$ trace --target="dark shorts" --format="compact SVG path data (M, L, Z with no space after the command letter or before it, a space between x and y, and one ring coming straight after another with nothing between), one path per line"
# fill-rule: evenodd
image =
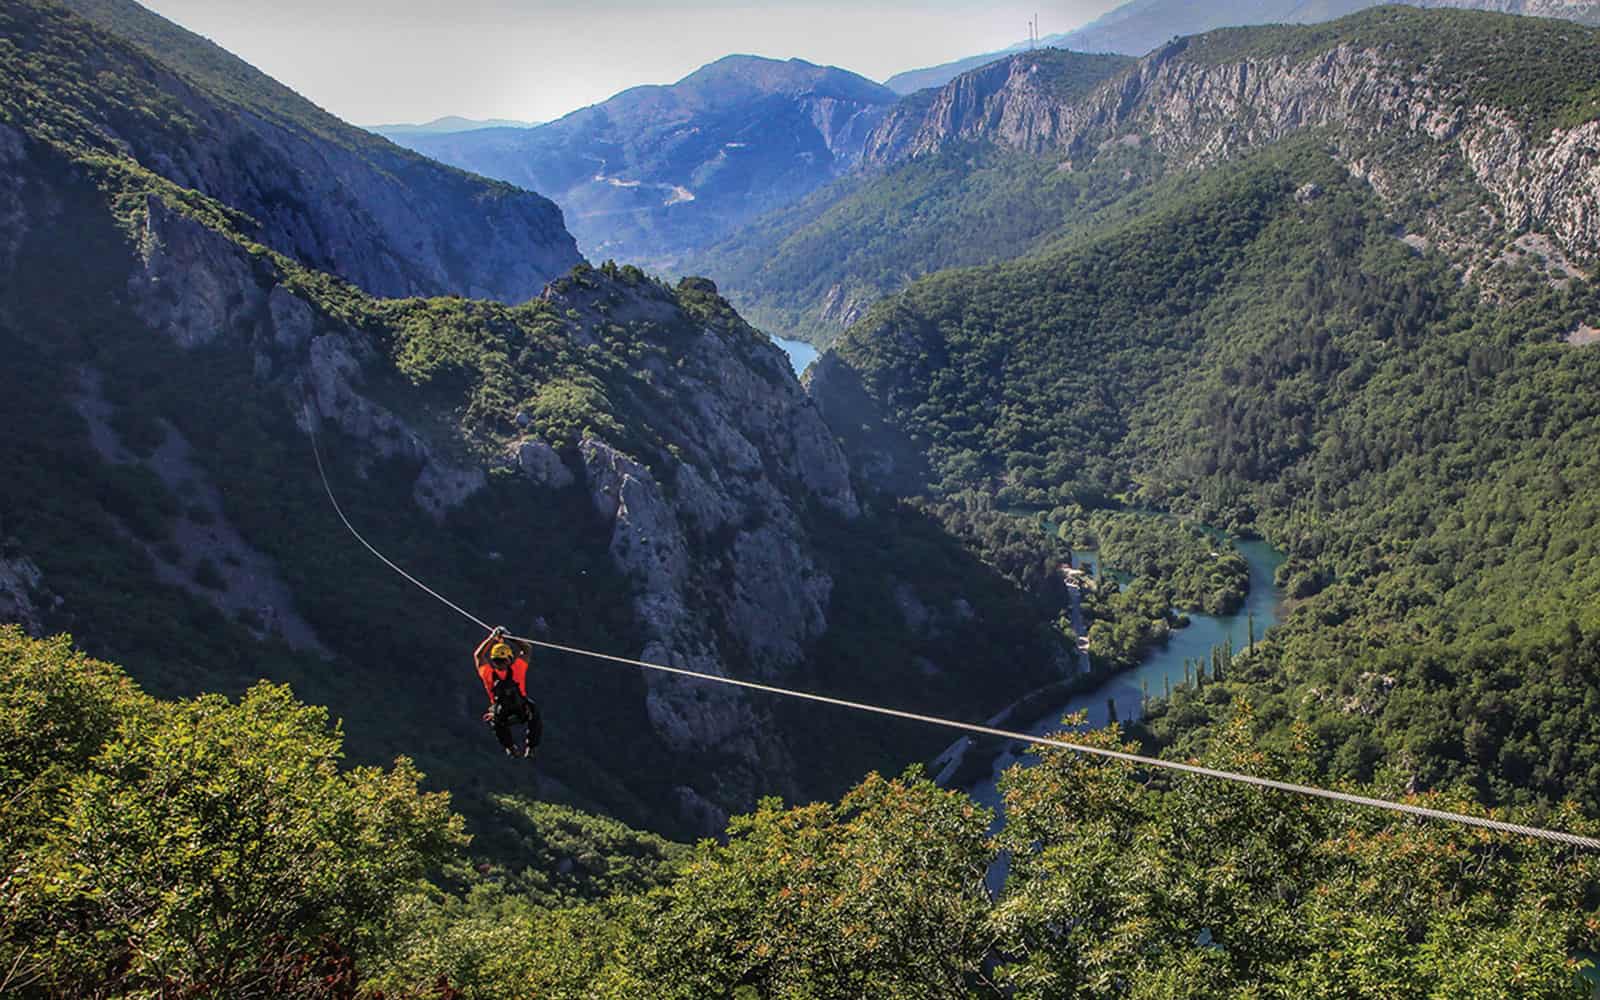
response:
M507 698L496 701L492 709L491 724L501 745L508 748L512 747L511 726L527 724L526 744L530 747L537 747L542 739L542 722L538 708L531 700L521 697L520 693L515 701Z

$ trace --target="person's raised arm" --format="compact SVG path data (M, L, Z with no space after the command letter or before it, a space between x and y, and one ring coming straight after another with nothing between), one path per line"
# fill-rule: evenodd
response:
M489 632L491 633L483 639L474 651L474 661L476 665L482 665L487 662L489 649L497 639L499 634L498 630Z

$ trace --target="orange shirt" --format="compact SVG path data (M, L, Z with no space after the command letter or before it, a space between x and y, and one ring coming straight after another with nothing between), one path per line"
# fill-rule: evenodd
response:
M495 701L493 690L495 682L506 678L506 673L495 668L492 663L479 664L478 672L492 705ZM526 675L529 665L525 658L519 657L512 662L509 673L523 695L527 698Z

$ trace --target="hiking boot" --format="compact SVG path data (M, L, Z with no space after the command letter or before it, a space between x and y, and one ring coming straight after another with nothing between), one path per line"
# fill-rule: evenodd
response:
M504 750L505 755L509 757L526 756L520 753L512 747L506 747Z
M536 748L530 745L525 745L520 753L521 757L529 759L533 758Z

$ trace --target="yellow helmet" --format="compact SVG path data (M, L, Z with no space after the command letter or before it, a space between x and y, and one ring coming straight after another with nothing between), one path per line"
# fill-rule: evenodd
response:
M498 642L492 647L489 653L489 658L493 661L511 661L514 657L514 653L510 646L502 642Z

